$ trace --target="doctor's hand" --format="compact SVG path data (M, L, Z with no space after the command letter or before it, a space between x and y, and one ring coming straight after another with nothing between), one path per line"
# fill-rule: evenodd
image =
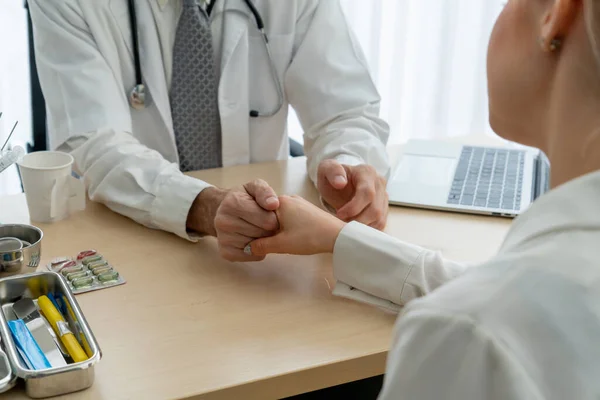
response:
M335 160L330 160L321 161L318 169L317 186L323 200L335 209L337 217L346 222L354 220L382 231L386 226L389 205L385 179L379 175L372 166L364 164L353 166L344 165Z
M271 253L280 253L302 255L308 255L333 252L335 243L340 232L346 223L303 199L297 196L280 196L280 206L277 212L281 229L274 236L262 238L253 241L249 244L253 256L264 256Z
M197 199L198 207L194 214L198 216L200 229L197 230L217 237L220 255L230 261L261 261L264 257L245 254L244 249L248 243L255 239L272 235L278 230L279 225L275 211L279 206L279 200L273 189L264 180L257 180L231 190L226 190L215 188L208 188L202 191ZM194 218L191 211L190 215Z

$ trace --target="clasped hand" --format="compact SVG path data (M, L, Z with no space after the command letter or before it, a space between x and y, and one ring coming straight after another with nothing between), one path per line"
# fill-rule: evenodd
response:
M219 250L222 257L230 261L261 261L265 256L256 256L244 253L244 248L253 240L274 235L279 229L278 219L274 211L278 209L280 204L277 196L272 188L264 180L255 180L238 189L231 190L224 197L217 211L214 221L214 225L219 246Z
M214 226L221 256L230 261L260 261L269 253L273 252L299 254L310 254L329 251L345 221L355 220L378 229L384 229L387 218L388 205L384 179L378 175L374 168L366 165L351 166L343 165L333 160L325 160L319 167L317 186L324 201L335 209L337 217L327 213L297 197L278 197L274 190L264 180L256 180L225 194L216 212Z

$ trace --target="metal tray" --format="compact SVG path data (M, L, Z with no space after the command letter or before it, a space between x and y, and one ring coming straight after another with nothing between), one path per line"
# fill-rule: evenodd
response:
M101 351L94 336L71 291L59 274L52 272L39 272L25 275L21 275L0 279L0 334L4 351L0 353L0 393L8 390L14 386L17 378L24 379L27 396L34 398L45 398L79 391L91 387L94 381L94 365L101 360ZM16 319L10 305L21 298L35 298L48 293L54 293L58 295L64 295L69 303L84 335L89 345L92 355L88 360L58 368L51 368L43 370L31 370L24 365L17 351L6 321ZM8 365L2 361L8 358Z

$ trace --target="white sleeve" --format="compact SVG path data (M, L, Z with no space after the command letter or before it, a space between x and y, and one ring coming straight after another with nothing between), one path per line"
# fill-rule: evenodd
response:
M467 316L447 314L421 307L412 307L420 301L411 304L406 314L401 316L396 327L396 336L391 350L388 355L386 372L379 400L436 400L440 399L451 400L505 400L538 399L536 392L514 357L503 347L502 343L479 326Z
M438 252L431 251L412 244L400 241L384 233L357 222L351 222L344 227L336 240L333 256L334 274L337 281L334 291L336 295L353 299L396 311L411 300L423 296L463 273L467 266L444 259Z
M370 75L365 58L356 39L351 32L338 0L314 1L303 2L307 5L297 24L297 35L294 57L285 75L285 88L290 104L294 107L304 131L305 148L308 159L308 170L310 178L316 183L318 164L325 159L336 159L344 164L353 165L365 163L374 166L379 174L387 178L389 174L389 163L385 147L389 134L389 127L379 116L380 97Z
M173 232L180 236L192 240L186 231L186 219L193 200L209 184L183 175L179 170L178 166L165 160L159 153L143 145L129 133L132 131L130 109L123 87L121 72L112 70L98 49L97 45L82 15L78 2L66 0L60 1L30 0L29 5L32 16L37 66L47 105L50 135L59 139L60 150L71 151L76 161L76 166L84 177L92 200L104 203L111 209L147 226Z

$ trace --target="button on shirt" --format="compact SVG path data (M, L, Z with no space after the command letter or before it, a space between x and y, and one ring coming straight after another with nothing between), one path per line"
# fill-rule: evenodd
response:
M334 271L337 279L336 294L397 311L406 304L395 330L395 337L388 358L385 381L380 400L531 400L600 399L600 171L567 183L541 197L522 215L516 219L499 253L487 263L471 268L445 260L437 253L399 241L387 235L357 223L350 223L341 232L334 249Z

